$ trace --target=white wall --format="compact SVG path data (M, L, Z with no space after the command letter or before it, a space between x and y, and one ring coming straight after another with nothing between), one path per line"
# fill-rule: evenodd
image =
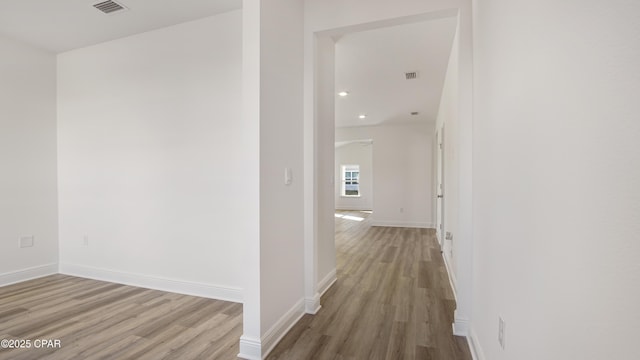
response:
M335 152L335 171L334 178L336 179L335 184L335 208L341 210L373 210L373 204L373 143L367 141L363 142L356 142L343 145L336 147ZM354 197L342 196L342 165L358 165L360 173L359 180L360 197Z
M0 161L2 172L0 178L0 286L57 271L58 254L57 195L56 182L56 59L54 54L42 51L5 38L0 38L0 112ZM24 236L34 236L34 247L19 248L19 239Z
M336 142L363 139L373 139L374 146L373 155L373 196L375 200L373 204L372 224L386 226L433 227L433 165L433 143L434 139L432 123L398 125L336 128Z
M444 158L444 181L443 185L444 219L444 231L452 234L454 240L444 240L442 249L449 267L449 271L455 282L455 278L457 258L454 248L459 230L458 218L459 204L459 144L459 82L458 71L459 64L458 60L459 54L458 50L459 42L457 33L454 38L448 65L436 122L435 131L440 131L444 128L443 146Z
M638 66L640 62L640 2L620 0L605 1L587 0L516 2L509 0L477 0L474 5L475 26L474 211L474 286L472 328L485 360L637 359L639 353L637 344L640 296L640 221L640 124L638 120L640 85ZM496 340L499 315L506 321L506 349L501 349Z
M457 275L457 288L456 332L464 335L470 317L471 305L471 251L472 247L471 184L471 66L472 56L471 51L470 0L397 1L373 0L305 0L305 163L315 163L315 167L306 167L305 186L305 202L314 204L315 198L323 195L322 189L331 189L331 202L333 202L333 185L327 185L329 175L320 164L324 161L313 156L334 156L322 151L326 144L332 144L334 139L323 134L336 125L320 115L333 110L333 102L323 102L326 89L318 84L326 80L316 70L324 65L322 59L327 50L320 43L321 38L348 32L399 24L451 15L452 10L459 13L460 69L459 80L461 86L459 90L459 104L461 133L459 146L460 152L460 180L460 194L458 207L462 209L459 215L459 232L456 236L460 260ZM333 221L329 222L324 218L334 209L310 207L313 212L306 208L305 241L307 248L318 248L316 263L306 268L318 267L318 279L322 279L323 273L320 269L325 264L335 263L335 252L322 252L320 248L333 246L333 237L320 236L333 230ZM331 99L335 96L332 88Z
M329 36L318 36L315 40L315 45L317 57L315 67L315 76L318 81L315 84L318 95L315 101L314 117L319 120L312 132L313 141L307 140L305 145L310 146L315 142L315 158L305 160L315 165L315 183L305 183L306 189L315 191L315 198L310 199L308 193L305 201L315 203L315 223L307 223L306 226L315 225L315 238L317 269L317 275L313 278L314 286L314 308L320 307L320 294L328 288L336 279L335 216L335 200L334 196L335 182L334 172L335 162L335 41ZM309 125L304 125L307 127L306 131L310 133Z
M304 276L303 209L303 125L301 121L303 108L302 100L303 72L303 7L301 2L296 0L279 0L261 4L261 11L260 140L260 216L261 276L262 332L267 332L290 310L303 305L304 291ZM292 180L290 185L284 185L284 168L291 168Z
M251 136L258 135L255 140L259 147L255 153L259 162L259 173L254 178L258 180L259 194L253 201L259 205L259 235L248 240L247 256L243 259L247 292L244 303L243 334L240 340L240 357L247 359L260 359L266 356L290 327L296 323L305 312L305 268L304 219L303 124L301 120L303 115L303 3L297 0L279 0L275 1L245 0L243 6L243 121L252 126ZM290 169L291 183L285 184L285 169ZM248 173L253 174L256 169L251 168Z
M243 248L252 228L245 223L244 213L246 204L255 200L246 189L254 180L244 172L250 166L251 152L243 145L246 141L241 115L242 62L241 11L236 11L60 54L58 58L58 130L60 217L60 268L64 272L237 300L241 300ZM83 245L84 236L88 236L88 246Z

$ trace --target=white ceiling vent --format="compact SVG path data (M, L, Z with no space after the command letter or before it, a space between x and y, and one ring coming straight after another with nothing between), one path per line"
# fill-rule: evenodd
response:
M128 9L127 8L119 3L116 2L112 0L107 0L93 5L95 8L106 14L111 14L124 11Z
M416 79L418 77L418 73L415 71L411 72L406 72L405 75L406 80Z

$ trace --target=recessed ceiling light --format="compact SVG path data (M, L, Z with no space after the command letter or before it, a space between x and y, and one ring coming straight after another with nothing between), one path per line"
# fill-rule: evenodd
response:
M361 114L357 117L359 117L359 119L364 119L368 116L365 114Z
M349 92L345 91L342 91L337 94L342 97L347 97L345 96L349 95Z

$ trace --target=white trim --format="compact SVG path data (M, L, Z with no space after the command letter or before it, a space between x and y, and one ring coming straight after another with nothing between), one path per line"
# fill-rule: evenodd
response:
M6 273L0 274L0 286L4 286L38 278L46 276L53 275L58 273L58 264L56 263L49 264L33 267L23 269Z
M318 292L311 298L305 298L305 313L309 314L314 315L320 310L321 306L320 301L321 296Z
M300 320L305 313L304 304L304 299L300 299L297 303L274 324L262 337L261 344L263 349L267 349L263 353L262 358L264 359L297 322Z
M469 331L469 335L467 336L467 340L473 360L485 360L484 354L481 347L477 337L477 335L473 329L474 328L470 328Z
M469 333L469 320L467 319L457 317L457 310L454 316L454 322L452 325L454 335L468 337ZM450 261L452 260L447 256L445 252L440 252L444 260L445 266L452 291L455 299L457 303L456 279L452 269Z
M304 308L305 299L301 299L275 323L264 335L260 340L243 336L240 339L240 352L238 355L239 358L249 360L260 360L265 359L268 355L279 342L302 317L305 313Z
M372 211L371 207L369 206L348 205L340 205L336 204L335 209L335 210L344 211Z
M243 294L242 289L188 281L171 279L131 273L121 272L106 269L102 269L79 265L61 263L59 272L63 274L93 279L158 290L221 300L241 303L243 299Z
M240 351L237 357L241 359L252 360L262 360L261 351L261 345L260 340L253 338L249 338L244 336L240 337L239 347Z
M456 278L452 268L452 264L449 262L451 261L444 251L442 251L441 254L444 260L445 266L452 291L454 295L455 300L457 301Z
M336 269L332 269L322 280L320 280L318 284L318 288L319 296L321 297L337 280Z
M454 315L454 323L452 324L453 330L453 335L467 337L469 333L469 321L468 319L458 318Z
M412 222L394 221L390 221L378 220L372 219L372 226L395 227L418 228L424 228L435 229L435 225L431 223L421 222Z

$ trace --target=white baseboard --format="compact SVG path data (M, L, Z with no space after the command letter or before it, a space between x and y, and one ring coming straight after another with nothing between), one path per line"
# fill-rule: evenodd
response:
M320 310L321 306L320 301L321 296L318 292L311 298L305 298L305 312L308 314L315 315Z
M372 219L372 226L396 227L417 228L426 228L430 229L435 228L435 225L431 223L415 222L393 221L380 220Z
M344 206L336 205L335 210L346 211L370 211L372 210L371 207L365 206L350 206L348 205Z
M304 299L301 299L286 313L266 332L262 338L262 348L267 350L262 352L263 360L269 354L278 343L289 331L302 317L305 313L304 304Z
M239 358L249 360L261 360L266 358L267 356L279 342L300 319L305 314L304 303L304 299L301 299L291 308L259 339L243 336L240 339L240 352L238 355Z
M240 351L237 357L241 359L252 360L262 360L261 349L261 343L259 339L252 338L246 337L244 335L240 337L239 347Z
M454 295L455 300L457 301L456 280L455 273L454 273L452 268L451 259L443 252L442 251L442 256L444 260L445 266L448 276L449 281Z
M322 280L319 281L318 286L318 292L320 296L324 295L324 294L337 280L336 269L332 269Z
M121 272L106 269L102 269L79 265L61 263L59 272L63 274L93 279L158 290L177 293L240 303L243 301L243 293L241 289L187 281L156 277L145 275Z
M469 320L467 319L456 318L454 314L453 333L453 335L467 337L469 334Z
M320 300L322 295L337 281L336 270L332 269L323 279L318 282L317 287L318 291L313 298L305 298L305 313L314 315L320 310L321 306Z
M469 335L467 336L467 340L473 360L485 360L484 354L480 346L479 341L475 332L471 327L469 330Z
M58 272L58 264L55 263L51 264L47 264L43 265L0 274L0 286L4 286L38 278L59 273Z

